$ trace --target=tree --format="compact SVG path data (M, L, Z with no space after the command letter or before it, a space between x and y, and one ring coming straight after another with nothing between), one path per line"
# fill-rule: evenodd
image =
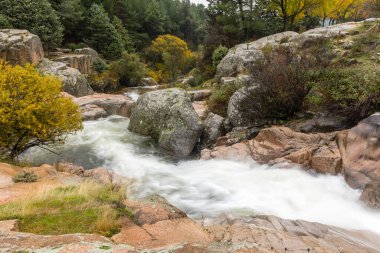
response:
M0 14L7 16L9 21L14 28L26 29L32 33L38 35L41 39L46 50L47 49L53 49L61 45L63 34L63 27L60 22L57 14L48 1L49 0L20 0L16 1L12 0L0 0Z
M193 58L193 54L189 49L187 43L181 39L175 36L171 35L159 35L152 43L152 44L148 50L152 61L156 64L156 68L159 70L163 70L168 81L173 81L177 78L179 74L184 73L184 71L188 70L190 63Z
M128 51L129 52L133 52L134 50L134 44L131 38L123 24L121 20L116 16L114 16L112 23L120 36L121 36L124 45L124 49Z
M138 85L141 80L147 73L145 66L140 60L139 56L136 54L131 54L124 52L121 59L111 64L110 69L111 73L116 74L117 77L120 84L126 86L134 86Z
M96 4L93 4L86 14L85 23L85 33L84 42L95 49L100 53L107 59L114 60L120 58L124 49L124 44L122 39L115 28L111 23L109 18L103 7Z
M285 31L289 29L289 28L293 28L293 26L296 20L304 16L306 12L310 12L320 4L318 0L272 0L273 8L279 12L282 18L283 22L283 30Z
M225 47L220 45L217 49L214 50L212 57L213 62L213 66L216 68L224 57L226 56L228 52L228 48Z
M79 30L80 30L79 26L82 21L83 23L85 10L82 5L80 0L66 0L61 3L60 3L58 8L61 18L62 23L65 29L65 33L64 31L66 41L72 41L79 37Z
M0 29L4 29L11 28L11 25L7 17L1 14L0 15Z
M61 83L58 79L48 76L41 76L33 66L29 65L24 67L18 66L11 66L4 62L0 62L0 155L9 157L13 160L23 152L32 147L40 147L48 150L48 146L57 143L63 143L68 135L82 128L81 114L76 104L69 98L60 95L61 87Z

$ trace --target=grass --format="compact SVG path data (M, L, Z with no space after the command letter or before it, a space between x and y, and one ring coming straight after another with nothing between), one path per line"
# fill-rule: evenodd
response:
M91 181L87 181L77 186L61 187L54 189L44 189L38 192L34 192L18 200L8 204L0 206L0 220L15 219L19 220L20 231L38 234L46 234L53 235L75 233L95 233L110 237L120 231L119 216L131 215L122 202L125 198L125 189L112 185L102 185Z

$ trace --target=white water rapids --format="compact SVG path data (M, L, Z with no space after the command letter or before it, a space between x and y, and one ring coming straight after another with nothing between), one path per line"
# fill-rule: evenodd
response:
M197 160L175 161L159 153L149 138L139 136L128 131L128 119L120 117L112 117L95 121L85 122L83 131L68 138L67 144L56 149L62 154L57 156L41 150L33 150L25 156L35 163L49 163L65 160L90 168L98 166L103 166L127 177L135 179L133 186L134 191L137 196L144 196L151 193L157 193L165 197L173 204L186 212L193 218L212 218L222 213L245 214L268 214L290 219L300 219L348 228L369 230L380 234L380 212L376 212L367 208L359 202L360 192L350 188L341 176L316 175L308 173L296 168L292 169L277 168L259 164L217 160L203 161Z

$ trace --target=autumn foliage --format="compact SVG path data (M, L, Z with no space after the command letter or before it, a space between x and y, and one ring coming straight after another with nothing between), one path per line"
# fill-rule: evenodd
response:
M169 35L161 35L156 38L148 50L149 58L154 64L153 68L154 68L156 72L155 76L159 76L164 79L164 81L171 81L175 80L178 76L184 73L189 70L194 59L194 55L189 48L186 42L179 38L175 36L167 34ZM161 79L156 81L162 81Z
M82 127L81 115L77 105L69 98L60 95L61 87L61 83L58 79L48 76L41 76L33 66L29 65L24 67L18 66L11 66L4 62L0 62L0 156L15 159L20 154L30 148L38 146L46 149L51 144L64 142L67 135L81 129Z

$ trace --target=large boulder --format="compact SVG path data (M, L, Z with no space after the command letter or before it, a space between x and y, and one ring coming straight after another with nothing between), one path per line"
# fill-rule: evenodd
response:
M44 57L44 53L42 44L40 39L38 36L31 33L26 30L8 29L0 29L0 58L5 60L15 65L17 64L30 63L37 65Z
M327 27L318 28L309 30L301 34L289 31L268 36L252 42L240 44L230 49L227 55L225 56L217 67L217 71L216 76L218 81L225 77L236 77L240 74L245 74L249 70L253 68L257 62L263 59L265 49L269 47L275 47L280 45L294 47L304 47L314 43L318 43L320 40L339 37L343 37L350 34L362 24L361 22L349 22Z
M74 98L74 102L79 105L80 109L81 109L82 113L83 120L92 120L113 115L117 115L127 117L131 116L131 109L134 102L128 97L123 95L103 94L95 94L91 95L77 98Z
M237 74L242 74L252 67L256 62L264 58L264 54L262 49L269 45L271 46L278 45L288 40L293 37L298 35L298 33L290 31L276 34L266 37L260 39L249 43L240 44L236 46L229 50L228 54L225 56L217 67L217 71L216 76L219 81L223 77L234 77L239 75Z
M363 188L368 182L380 180L380 113L376 113L362 121L355 127L349 130L346 135L341 135L340 146L339 146L343 159L343 168L346 180L353 188Z
M182 158L188 156L192 151L202 132L202 124L200 119L192 105L190 97L185 91L178 89L167 89L146 93L139 98L132 109L132 114L130 118L129 130L144 135L150 136L157 140L160 147L168 153L177 157Z
M227 113L228 118L233 126L237 127L242 126L259 126L264 124L267 120L262 117L262 112L260 104L254 98L256 88L257 90L257 85L253 85L249 87L244 87L236 91L231 97L228 104Z
M47 59L43 59L41 63L38 66L39 71L43 74L48 75L52 75L58 77L62 81L63 87L63 91L64 91L72 95L77 97L89 95L94 93L85 76L78 71L77 69L69 67L66 63L60 62L51 61Z

